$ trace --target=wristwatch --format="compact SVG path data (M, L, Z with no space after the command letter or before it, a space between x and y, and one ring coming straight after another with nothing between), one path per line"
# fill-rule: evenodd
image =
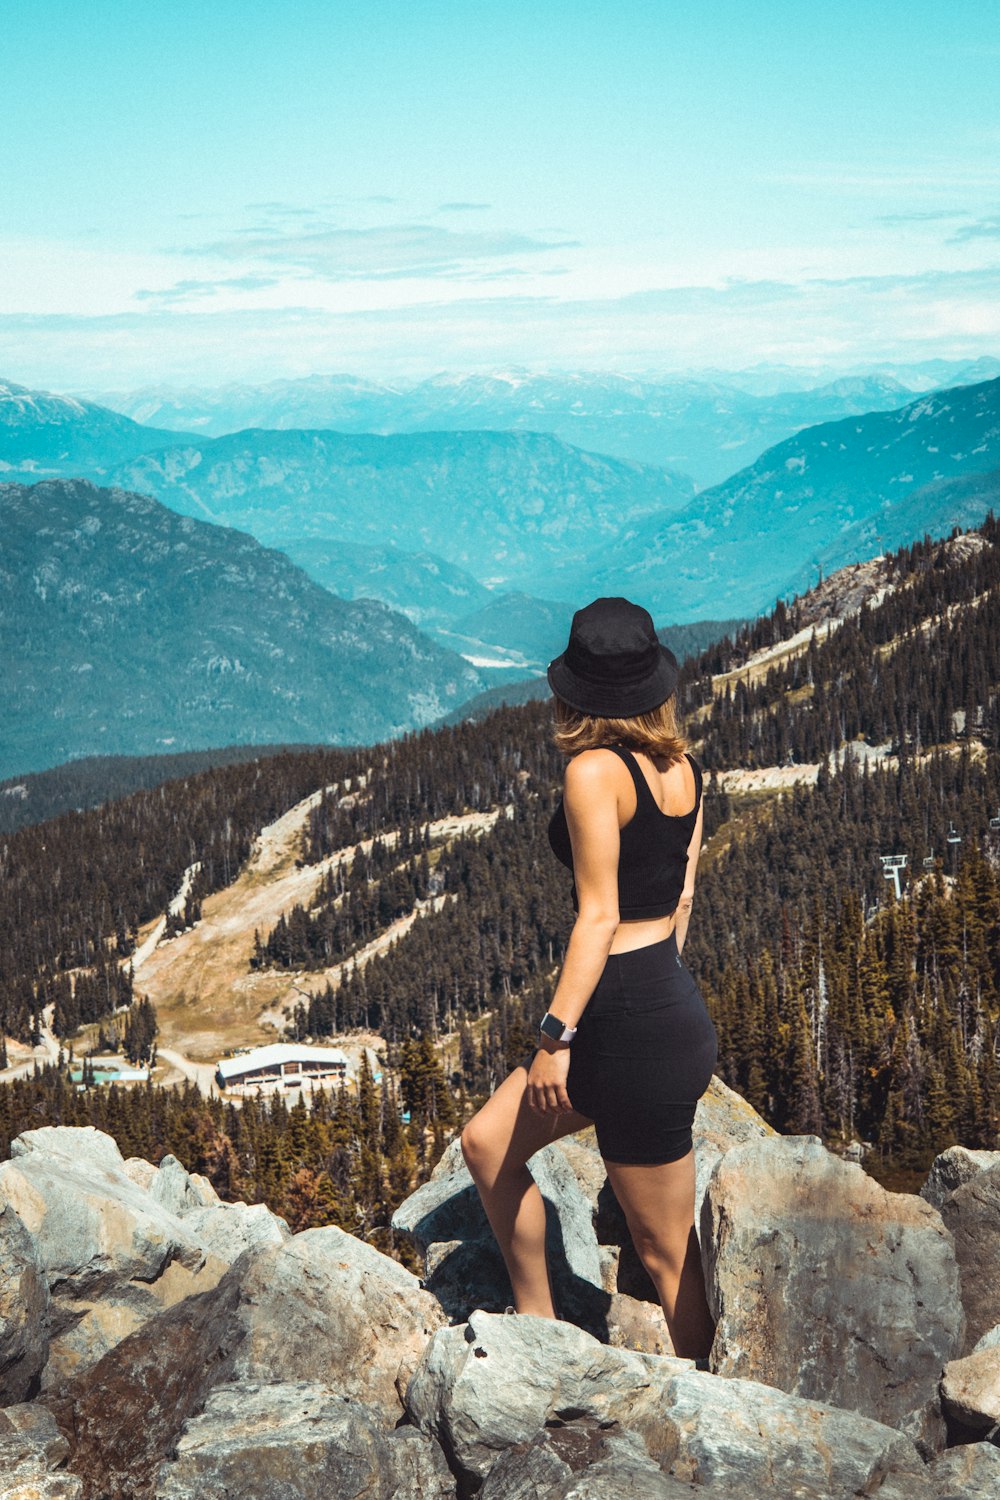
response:
M542 1033L555 1040L570 1043L575 1036L578 1028L568 1026L559 1018L547 1011L539 1023L539 1028Z

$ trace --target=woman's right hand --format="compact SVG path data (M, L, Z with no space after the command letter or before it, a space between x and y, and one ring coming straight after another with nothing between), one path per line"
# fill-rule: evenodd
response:
M568 1112L573 1108L566 1090L570 1059L570 1046L557 1043L547 1045L548 1039L543 1038L528 1070L527 1097L530 1105L543 1114Z

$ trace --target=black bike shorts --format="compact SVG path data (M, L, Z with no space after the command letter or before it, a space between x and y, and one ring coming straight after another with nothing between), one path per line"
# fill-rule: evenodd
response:
M684 965L673 932L665 940L609 956L571 1044L567 1091L572 1107L594 1122L599 1149L604 1160L625 1164L660 1164L684 1157L692 1148L692 1127L698 1100L708 1087L718 1059L717 1032L693 976ZM527 1067L537 1051L535 1047L526 1061Z

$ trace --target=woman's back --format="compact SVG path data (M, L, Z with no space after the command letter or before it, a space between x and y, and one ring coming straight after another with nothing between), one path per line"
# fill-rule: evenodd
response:
M635 813L621 826L618 876L620 921L639 921L671 915L675 910L683 889L690 842L697 818L702 792L701 766L688 754L662 773L649 761L649 779L635 752L621 745L606 746L623 760L630 772L636 793ZM562 797L547 828L550 845L558 860L573 870L572 848ZM573 910L579 910L575 880L572 889Z

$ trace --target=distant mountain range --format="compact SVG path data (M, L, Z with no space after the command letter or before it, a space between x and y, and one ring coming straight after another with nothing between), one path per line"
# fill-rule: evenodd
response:
M700 493L684 509L626 525L613 545L596 549L583 567L574 561L523 577L520 586L533 593L543 584L550 597L572 599L619 591L641 598L657 619L714 617L723 614L754 614L793 591L802 592L815 581L817 567L834 568L922 536L980 524L997 497L995 469L1000 465L1000 379L919 397L898 410L818 425L777 446L723 484Z
M768 448L808 426L848 416L899 407L913 395L913 387L885 373L843 377L824 383L762 392L724 373L717 379L646 379L609 373L537 374L517 370L488 375L438 376L409 386L383 385L346 376L318 376L253 385L232 385L213 390L154 390L108 396L109 404L139 421L213 437L246 429L323 428L355 433L489 430L546 432L585 450L680 470L702 486L718 483L754 460ZM969 376L969 380L1000 374L1000 362Z
M147 450L178 441L178 433L143 425L93 402L30 389L7 381L0 381L0 478L28 482L54 475L101 475L111 467Z
M525 572L584 557L595 546L613 541L623 524L660 511L679 510L695 494L692 482L667 471L586 453L542 433L442 432L386 437L332 432L253 430L143 454L109 471L111 483L157 497L176 511L247 529L269 546L300 548L316 542L398 546L410 552L430 551L492 588L510 586Z
M767 450L750 465L701 493L680 473L586 452L547 434L515 431L444 431L383 436L318 430L248 430L217 438L165 435L95 405L0 387L0 460L11 474L49 463L131 492L149 493L176 512L238 528L283 551L316 581L345 600L380 599L483 674L484 686L535 675L565 642L571 611L599 593L630 594L670 625L752 616L840 565L931 533L979 524L997 494L1000 379L919 396L895 408L813 425ZM442 380L410 389L453 395L452 416L469 407L473 385ZM341 381L343 401L371 399L374 387ZM838 398L853 401L872 389L847 381ZM795 398L828 400L831 387ZM730 401L730 432L738 431L737 405ZM597 404L597 391L580 376L580 387Z
M425 725L496 680L423 635L406 617L373 600L345 602L312 580L283 554L240 532L180 515L150 497L75 480L50 480L31 486L0 484L0 630L6 658L0 694L0 777L41 769L76 757L105 752L133 754L281 741L363 745Z

